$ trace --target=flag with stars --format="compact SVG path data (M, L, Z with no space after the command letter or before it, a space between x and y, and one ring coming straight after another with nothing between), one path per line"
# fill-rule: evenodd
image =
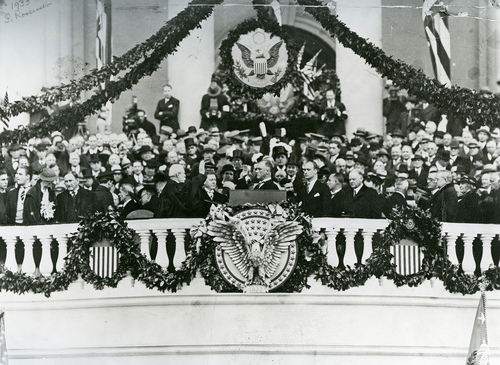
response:
M8 360L6 344L5 333L4 312L1 312L0 315L0 365L8 365Z
M489 365L489 356L490 352L488 346L486 315L486 301L485 292L482 291L476 314L469 348L466 365Z

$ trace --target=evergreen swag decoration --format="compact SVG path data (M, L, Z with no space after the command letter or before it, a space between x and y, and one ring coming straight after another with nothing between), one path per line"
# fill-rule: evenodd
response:
M434 277L441 278L444 269L449 261L446 259L441 237L441 224L436 220L431 218L428 213L418 208L409 208L403 211L393 210L393 218L383 233L381 242L373 249L373 253L367 261L367 268L372 274L378 278L384 276L393 281L398 286L407 285L411 287L420 285L425 280ZM405 276L397 273L395 264L391 262L393 256L390 252L390 249L404 238L410 239L417 243L423 254L423 258L421 266L421 270L416 273Z
M30 276L25 273L13 272L4 268L0 273L0 290L9 291L20 294L29 293L44 293L48 298L52 292L67 290L69 285L77 280L80 276L85 282L93 285L95 289L101 290L107 287L116 287L119 281L123 279L127 274L131 274L135 279L143 283L147 288L175 292L184 284L189 284L195 274L195 270L185 265L190 260L189 256L179 271L171 272L166 271L159 265L149 260L141 253L134 229L129 228L117 212L111 210L103 213L99 212L85 218L79 224L78 231L71 236L70 245L63 270L48 276ZM114 274L108 278L99 277L90 267L90 248L93 243L103 241L106 238L117 250L119 254L118 266Z
M313 238L311 218L302 212L297 205L287 202L278 204L285 212L288 217L287 220L295 220L302 225L303 231L297 238L299 251L297 264L292 274L284 284L270 291L284 293L300 292L305 288L309 288L308 282L308 278L318 271L325 270L327 263L327 259L321 244L318 240ZM193 227L191 234L194 238L196 243L192 245L190 255L191 259L190 264L196 266L207 284L213 291L226 293L229 292L240 292L240 290L225 280L219 272L216 265L215 248L217 244L207 232L208 224L214 219L210 215L197 226ZM268 209L272 211L273 207L265 204L246 204L236 207L231 207L225 206L223 209L232 216L242 211L255 208Z
M250 99L258 99L267 93L272 93L278 95L283 88L294 81L297 77L296 63L297 51L288 37L286 32L282 30L278 23L267 17L261 16L257 19L250 19L243 22L230 32L227 37L221 44L220 49L221 63L219 75L218 75L223 83L227 84L230 90L239 91ZM262 88L253 88L237 80L234 76L234 61L231 53L233 46L241 36L250 32L258 28L260 28L274 36L280 37L286 45L288 54L288 65L282 78L272 85Z

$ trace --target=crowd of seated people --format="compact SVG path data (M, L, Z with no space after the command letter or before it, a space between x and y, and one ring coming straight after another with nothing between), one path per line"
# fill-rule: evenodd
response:
M460 135L439 132L432 123L413 125L405 134L397 128L384 137L360 128L351 136L334 132L330 137L311 132L294 140L288 140L281 130L275 135L260 136L250 135L248 130L221 132L215 125L206 130L192 126L186 131L165 125L157 132L154 125L146 120L144 111L137 110L137 129L133 133L89 135L87 139L78 135L66 141L61 133L55 132L43 138L32 139L25 145L13 143L5 149L3 167L0 173L0 225L62 223L77 222L85 215L114 207L125 218L135 211L149 211L149 216L161 218L205 217L213 204L227 204L232 191L239 189L262 190L284 190L288 199L301 205L304 211L314 217L390 218L394 210L409 206L418 206L429 210L433 217L445 222L500 223L500 130L483 127L476 130L465 128Z

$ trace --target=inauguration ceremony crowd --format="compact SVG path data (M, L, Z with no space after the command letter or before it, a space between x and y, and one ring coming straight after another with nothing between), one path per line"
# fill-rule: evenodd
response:
M123 134L112 133L106 108L102 109L97 122L97 133L69 136L54 131L50 136L34 138L24 145L13 143L6 147L0 173L0 225L61 223L78 222L83 216L115 207L123 217L152 217L163 218L206 217L212 205L227 203L234 190L284 190L288 199L301 205L304 211L314 217L390 218L394 209L415 205L429 210L433 217L445 222L500 223L500 129L483 126L476 129L468 125L457 127L443 122L444 118L433 106L411 98L401 99L396 88L391 88L383 106L388 134L378 135L360 127L353 135L346 135L347 112L332 90L328 90L315 110L318 116L318 125L308 133L290 140L283 128L260 133L248 130L231 130L231 101L216 82L212 82L201 103L201 126L180 129L178 121L180 102L174 97L172 88L166 84L154 114L160 127L149 121L146 112L135 103L123 118Z

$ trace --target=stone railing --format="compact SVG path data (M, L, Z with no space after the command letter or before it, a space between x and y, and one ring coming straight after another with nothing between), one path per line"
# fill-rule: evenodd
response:
M68 240L71 234L77 231L77 224L60 224L41 226L0 226L0 237L4 244L0 246L0 261L4 262L5 267L13 271L21 271L28 274L38 274L47 275L62 269L67 251ZM388 225L388 220L317 218L313 220L314 231L323 232L327 242L325 248L329 263L335 267L341 265L352 266L356 263L363 263L371 255L373 239ZM146 256L165 268L169 266L179 268L186 257L185 246L190 241L186 239L189 234L189 229L200 221L199 219L150 219L128 221L128 225L136 231L141 250ZM442 230L450 260L456 264L461 264L465 272L471 273L479 269L484 271L492 264L498 265L497 250L491 250L491 246L499 244L500 225L444 223ZM478 258L477 252L482 252L482 257Z

